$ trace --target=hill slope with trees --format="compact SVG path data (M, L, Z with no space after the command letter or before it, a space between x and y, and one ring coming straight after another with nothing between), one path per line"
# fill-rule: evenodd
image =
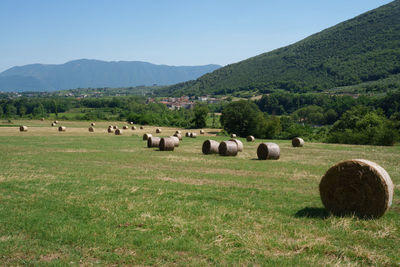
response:
M238 91L256 90L263 93L276 89L282 89L294 92L317 91L325 90L336 87L355 85L371 81L378 81L400 73L400 0L397 0L315 34L292 45L253 57L238 63L232 64L205 75L196 80L174 85L159 92L163 94L174 95L226 94ZM400 85L400 76L397 75L394 82Z

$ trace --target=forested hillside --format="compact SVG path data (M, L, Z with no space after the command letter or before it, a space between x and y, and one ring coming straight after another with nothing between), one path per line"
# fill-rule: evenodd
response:
M294 44L230 65L203 76L196 80L178 84L160 91L161 94L179 95L188 94L225 94L243 90L256 90L263 93L276 89L282 89L294 92L319 91L342 86L349 86L372 81L377 81L388 78L400 72L400 0L396 0L386 5L361 15L320 32ZM398 75L392 80L395 85L400 85L400 79Z

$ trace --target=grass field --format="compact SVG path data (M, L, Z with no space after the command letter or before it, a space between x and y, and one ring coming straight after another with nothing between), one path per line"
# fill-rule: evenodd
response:
M354 266L377 265L400 266L400 147L358 146L308 143L302 148L292 148L289 141L274 141L281 146L281 159L277 161L257 161L256 149L261 140L251 143L244 142L245 150L236 157L221 157L217 155L202 155L201 148L203 141L211 137L185 138L173 152L163 152L147 148L141 136L147 131L155 135L154 127L136 131L128 130L121 137L106 133L105 128L110 122L97 123L95 133L88 133L88 122L62 122L67 128L66 133L60 133L47 122L23 121L18 123L30 126L28 132L20 133L16 127L0 127L0 264L5 266L14 265L42 265L46 266L73 265L188 265L195 266L218 265L269 265L274 266L297 265L347 265ZM395 185L394 203L388 213L378 220L364 220L353 217L340 218L329 215L321 203L318 189L319 181L327 169L339 161L353 158L364 158L378 163L388 171ZM170 135L176 130L164 128L163 135ZM221 142L225 137L212 137ZM208 135L214 134L208 129Z

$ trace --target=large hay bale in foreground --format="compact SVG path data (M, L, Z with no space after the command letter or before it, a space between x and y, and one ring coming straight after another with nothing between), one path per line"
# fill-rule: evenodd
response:
M320 194L322 202L326 208L335 215L341 216L354 214L360 217L375 218L381 217L389 208L392 204L394 185L389 175L382 167L375 163L367 160L359 159L353 159L340 162L329 169L322 178L319 186Z
M236 139L231 139L228 141L232 141L236 143L238 147L238 152L242 152L243 150L243 144L240 140Z
M236 156L238 153L238 147L236 142L232 141L225 141L221 142L218 148L219 154L223 156Z
M175 136L170 136L170 139L171 137L174 141L174 143L175 147L178 147L180 142L179 138Z
M216 141L212 140L207 140L203 143L202 148L203 155L204 154L218 154L219 152L218 148L219 148L220 143Z
M159 128L157 128L156 131L156 133L161 133L163 131Z
M292 139L292 146L295 147L302 147L304 144L305 143L303 139L298 137L296 137Z
M236 138L238 136L235 134L231 134L230 138L231 137L232 138Z
M136 126L132 126L131 128L132 130L136 130L137 129Z
M108 130L108 133L113 133L114 131L113 127L109 127L111 128L108 128L107 132Z
M88 128L89 132L94 132L94 127L90 127Z
M66 131L66 127L64 126L59 126L58 129L59 132L65 132Z
M143 135L143 140L148 140L149 137L152 137L152 134L146 133Z
M165 138L161 138L159 146L161 151L173 151L175 147L175 142L176 142L173 138L169 137L163 137Z
M178 138L180 140L182 140L182 135L179 133L175 133L174 136Z
M252 135L246 137L247 142L254 142L255 140L254 136L250 136Z
M159 144L161 139L160 137L156 137L150 136L147 140L147 144L148 148L157 147L159 147Z
M92 121L91 126L95 126L95 123L93 122Z
M20 126L19 130L21 131L19 132L27 132L28 131L28 127L26 126Z
M258 146L257 153L258 159L263 160L278 160L280 157L280 148L277 144L273 143L262 143Z
M205 134L205 131L204 130L200 130L200 134Z
M115 131L115 135L122 135L122 130L120 129L116 129Z
M197 136L197 134L193 132L191 132L190 135L191 138L196 138Z

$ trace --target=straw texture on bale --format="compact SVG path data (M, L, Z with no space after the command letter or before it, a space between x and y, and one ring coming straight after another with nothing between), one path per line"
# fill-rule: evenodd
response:
M160 142L159 147L161 151L173 151L175 147L175 141L174 139L169 137L164 137L166 138L161 138Z
M354 214L360 217L375 218L381 217L390 207L392 203L394 186L392 181L389 175L382 167L375 163L367 160L359 159L353 159L340 162L328 170L322 178L319 186L321 199L326 209L327 209L335 215L341 216Z
M204 130L200 130L200 134L205 134L205 131Z
M218 148L219 148L220 143L216 141L212 140L207 140L203 143L202 148L203 155L204 154L218 154L219 152Z
M161 138L160 137L156 137L150 136L147 140L147 144L148 148L157 147L159 147L160 142Z
M185 136L188 137L192 136L191 135L191 133L190 132L186 132Z
M180 140L182 140L182 135L179 133L175 133L174 136L178 138Z
M63 132L67 131L66 130L66 127L64 126L59 126L58 131Z
M257 153L258 159L263 160L278 160L280 157L280 148L277 144L273 143L262 143L258 146Z
M149 137L152 137L152 134L146 133L143 135L143 140L148 140Z
M231 134L231 138L236 138L238 136L235 134Z
M132 130L136 130L137 129L136 126L132 126L131 128Z
M236 142L232 141L225 141L221 142L218 148L219 154L223 156L236 156L238 153L238 147Z
M174 141L174 143L175 147L178 147L180 142L179 138L175 136L170 136L170 139L171 137Z
M123 126L124 131L125 130L129 129L129 127L125 125L126 126Z
M95 123L93 122L92 121L91 126L95 126Z
M90 127L88 128L89 132L94 132L94 127Z
M180 130L176 130L175 134L181 134L182 132Z
M191 138L196 138L197 136L197 134L193 132L191 132L190 135Z
M23 132L27 132L28 131L28 127L26 126L20 126L20 131Z
M108 130L108 133L113 133L114 131L113 127L109 128L108 128L107 132Z
M157 128L156 131L156 133L161 133L163 131L159 128Z
M52 127L56 126L56 123L53 122L51 125Z
M292 139L292 146L295 147L302 147L304 144L304 140L302 138L296 137Z
M236 139L231 139L228 141L232 141L236 143L238 147L238 152L242 152L243 150L243 144L240 140Z
M118 129L115 130L115 135L122 135L122 130Z
M254 136L247 136L246 139L248 142L254 142L255 140Z

